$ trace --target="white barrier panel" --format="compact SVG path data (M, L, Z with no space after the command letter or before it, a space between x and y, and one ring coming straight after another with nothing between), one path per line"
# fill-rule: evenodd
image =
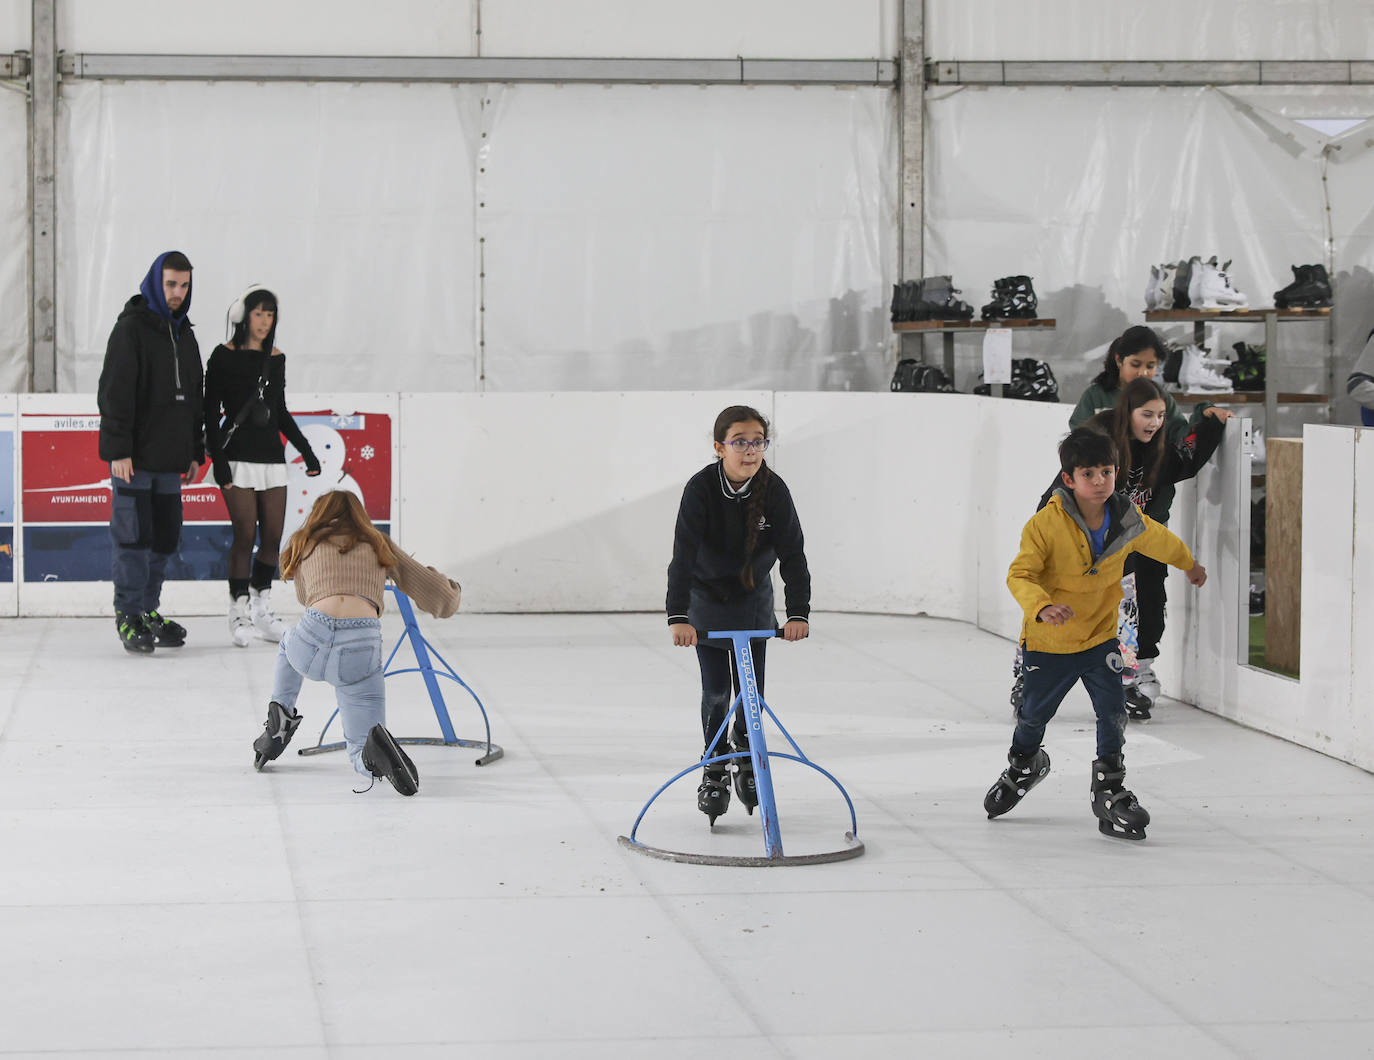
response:
M19 477L16 412L17 408L17 395L0 393L0 615L11 617L18 613L17 583L20 569L17 561L18 527L17 501Z
M675 519L683 487L690 476L712 461L711 432L717 413L731 404L750 404L772 418L772 396L769 392L482 394L403 394L400 460L405 530L402 544L423 562L445 571L464 585L464 609L478 611L655 611L663 609ZM780 442L773 457L781 464L787 443Z

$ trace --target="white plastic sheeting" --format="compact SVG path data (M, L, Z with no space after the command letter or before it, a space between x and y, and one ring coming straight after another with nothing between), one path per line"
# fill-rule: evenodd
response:
M1331 60L1364 59L1374 53L1374 23L1366 0L1228 0L1224 3L1197 3L1192 0L1157 0L1145 4L1103 3L1098 0L1036 0L1032 3L1008 4L1001 0L927 0L926 54L933 59L969 61L1018 60Z
M895 116L889 92L880 89L620 87L101 83L64 86L60 121L59 254L59 389L94 390L109 328L159 251L183 249L197 267L192 313L206 352L223 337L223 309L249 282L271 285L282 299L280 345L292 355L292 386L323 390L630 389L717 386L872 389L885 385L889 331L886 294L895 259Z
M567 87L519 86L490 93L491 146L479 184L479 221L485 256L485 373L488 387L503 390L721 387L874 389L886 384L888 342L887 287L895 263L895 117L890 93L877 89Z
M279 345L291 356L291 388L327 391L464 390L474 385L474 249L470 129L479 93L476 87L308 84L81 83L63 87L59 118L59 390L95 390L110 327L159 252L181 248L196 266L192 310L204 356L224 337L225 309L251 282L271 286L280 298Z
M935 90L928 100L926 273L952 273L968 301L979 305L996 277L1021 273L1033 275L1042 314L1060 322L1053 335L1016 337L1017 353L1047 358L1056 370L1063 400L1074 401L1101 361L1106 344L1130 324L1143 322L1144 292L1150 264L1197 254L1235 259L1230 275L1255 304L1272 304L1272 293L1292 280L1290 264L1332 263L1339 309L1333 320L1335 374L1342 383L1369 316L1371 215L1369 187L1374 186L1374 153L1368 150L1369 129L1363 125L1331 141L1279 112L1323 108L1323 95L1267 88L1228 93L1216 89L966 88ZM1271 359L1270 376L1290 391L1326 392L1328 336L1325 324L1281 324L1279 358ZM1224 351L1235 340L1264 341L1259 325L1209 328L1209 344ZM1336 112L1374 113L1374 92L1342 91ZM1331 252L1324 186L1331 202Z
M0 0L0 53L7 53L31 49L31 0Z
M0 84L0 392L27 390L28 384L29 324L28 292L29 288L28 265L29 238L26 100L22 92L8 90Z

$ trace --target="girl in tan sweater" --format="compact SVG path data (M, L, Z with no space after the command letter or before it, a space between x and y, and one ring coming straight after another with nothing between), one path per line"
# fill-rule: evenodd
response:
M265 730L254 743L256 769L281 755L302 719L294 708L304 677L334 684L347 751L356 771L370 778L385 777L401 795L412 795L419 789L416 767L385 727L385 699L380 619L388 577L423 610L439 618L449 617L459 608L460 586L433 568L420 565L373 525L356 495L338 489L319 496L302 526L292 536L281 558L282 577L294 580L297 599L307 607L301 621L281 639Z

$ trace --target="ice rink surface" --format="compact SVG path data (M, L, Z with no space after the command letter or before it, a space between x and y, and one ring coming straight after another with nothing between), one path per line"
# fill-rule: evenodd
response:
M769 644L766 699L805 752L842 782L854 799L864 856L835 864L744 869L660 862L617 845L654 789L700 754L695 653L672 647L661 615L478 615L422 621L428 637L482 697L505 759L477 768L471 749L412 747L421 792L403 800L384 781L361 796L343 754L302 757L332 710L331 689L307 683L295 744L260 775L250 749L264 718L274 647L230 648L223 618L188 618L189 646L138 659L121 651L108 619L29 619L0 621L0 1057L426 1058L789 1057L1353 1057L1374 1055L1374 775L1165 700L1152 723L1127 730L1127 782L1154 817L1144 843L1101 837L1088 807L1093 715L1076 690L1046 734L1054 772L1010 816L988 822L980 801L1006 761L1011 644L965 624L922 618L817 614L810 641ZM734 805L712 832L695 808L695 771L662 796L639 829L645 843L706 853L762 854L760 821ZM777 762L774 777L786 853L840 849L849 818L836 790L799 765ZM434 713L418 676L389 679L389 725L398 736L438 736ZM461 688L444 684L458 736L481 737L481 717ZM389 648L401 626L390 608L383 626Z

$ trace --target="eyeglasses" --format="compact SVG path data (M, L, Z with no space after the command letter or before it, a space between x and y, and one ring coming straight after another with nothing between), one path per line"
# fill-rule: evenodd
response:
M770 439L749 440L738 438L722 443L741 454L747 451L762 451L767 450L770 444Z

